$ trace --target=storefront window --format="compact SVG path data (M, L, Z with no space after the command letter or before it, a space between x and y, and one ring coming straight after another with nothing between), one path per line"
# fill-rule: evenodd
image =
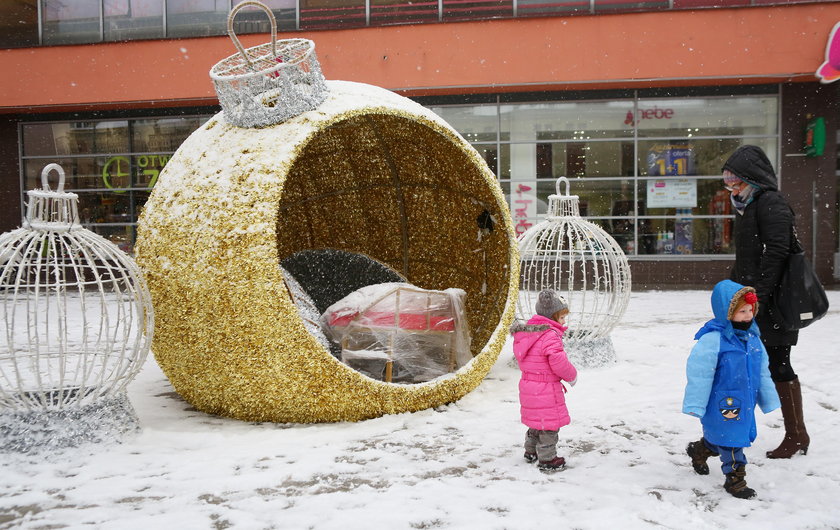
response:
M22 137L23 151L29 156L46 156L62 154L67 154L66 149L59 149L57 143L57 138L64 134L62 130L69 128L67 124L35 123L24 125L22 129Z
M71 2L66 0L43 0L43 43L48 45L99 42L101 38L101 28L100 24L101 14L101 0L75 0Z
M199 127L203 120L197 117L177 117L179 118L137 120L133 121L132 152L174 152L188 136Z
M510 144L505 143L503 144L499 144L498 148L499 154L499 173L498 171L497 176L500 180L511 179L511 153Z
M442 0L442 16L444 20L457 20L481 18L500 17L512 16L513 12L513 0Z
M26 124L23 128L23 143L26 156L75 155L116 152L128 152L128 121L94 121L68 122L44 124Z
M577 101L448 106L432 108L463 134L491 164L509 201L518 234L540 221L547 208L548 196L555 193L555 180L561 176L569 177L572 193L580 197L581 215L605 228L630 256L722 255L734 252L731 235L733 218L728 195L720 178L722 164L737 147L747 144L759 145L778 167L778 97L773 95L756 96L647 98L643 97L611 101ZM494 140L493 119L498 123L498 139Z
M300 0L300 29L321 29L343 27L357 27L366 25L366 13L365 0Z
M430 108L470 142L496 142L498 138L499 123L498 108L495 104L476 106L434 107Z
M409 22L413 23L432 22L438 22L438 7L437 2L407 2L403 0L370 0L370 21L371 25L381 25L391 23L404 23Z
M633 206L634 196L634 179L570 179L570 187L571 193L580 197L579 202L581 215L585 217L621 217L621 223L623 227L627 218L631 220L635 213ZM543 215L547 210L548 196L556 192L556 181L552 179L538 182L538 213ZM561 187L561 193L565 193L565 189ZM613 224L610 219L609 224Z
M499 157L498 146L495 144L475 144L474 147L485 161L490 169L497 175L499 174L498 168L499 166Z
M515 142L541 140L590 140L602 138L633 137L633 125L627 119L627 113L633 111L633 101L541 103L515 104L499 105L501 140Z
M163 2L159 0L132 0L128 2L124 0L104 0L104 40L109 41L114 41L138 39L152 39L164 37L163 11Z
M602 141L540 142L536 144L536 177L554 179L558 176L565 176L569 178L590 178L607 177L614 178L634 175L634 144L632 140L623 141Z
M107 121L105 122L98 122L95 127L94 146L94 151L98 153L125 153L129 152L129 146L128 121Z
M180 37L193 37L224 34L226 31L227 17L230 11L230 0L166 0L166 11L167 36L175 38Z
M517 12L518 16L540 16L551 15L560 16L574 14L582 14L591 12L592 7L590 0L568 0L547 2L543 0L518 0L517 5Z
M676 136L689 138L714 136L777 135L778 98L772 97L716 97L705 98L640 99L634 116L630 114L627 118L635 122L640 137L671 137Z
M249 33L270 33L271 28L269 20L265 12L260 9L248 8L238 12L234 21L234 30L237 35ZM272 11L276 21L278 31L287 31L297 29L296 14L296 0L259 0ZM232 8L247 0L233 0Z
M65 190L76 192L91 190L106 189L102 182L101 170L104 159L98 159L94 157L77 157L71 158L57 157L46 159L24 159L24 185L27 190L41 187L40 173L46 164L55 162L63 167L65 174Z
M45 165L55 162L65 170L65 190L78 194L80 221L86 227L110 239L128 251L133 245L137 219L160 173L183 140L209 118L209 116L193 116L169 118L42 123L28 123L21 126L23 153L22 164L24 191L41 187L40 173Z
M584 101L435 106L431 108L461 133L494 171L509 202L516 229L520 233L541 220L559 176L569 177L572 192L580 197L581 214L610 233L630 256L720 255L732 253L732 214L728 194L723 188L720 175L723 162L740 144L760 145L778 168L778 97L763 95L753 96L690 98L630 98L613 101ZM132 245L137 218L166 163L181 143L210 116L179 117L28 123L21 126L23 184L26 191L40 186L40 170L51 161L61 164L67 175L65 189L78 193L84 225Z
M123 251L127 253L132 253L134 242L136 239L136 227L132 225L119 225L115 226L109 225L91 225L89 228L94 232L109 240L116 245Z
M191 37L226 34L226 20L230 10L245 0L4 0L0 18L0 41L7 47L91 43L106 41ZM598 14L610 14L620 12L695 9L699 7L747 7L751 5L783 5L793 2L834 1L830 0L500 0L447 0L415 2L403 0L261 0L274 13L279 31L291 31L334 28L340 29L356 27L462 20L482 20L496 18ZM247 9L238 13L233 27L237 35L269 32L270 24L261 9ZM39 25L39 1L41 17Z
M649 0L640 2L631 0L593 0L593 8L596 13L610 13L619 12L638 11L665 10L671 7L669 0Z

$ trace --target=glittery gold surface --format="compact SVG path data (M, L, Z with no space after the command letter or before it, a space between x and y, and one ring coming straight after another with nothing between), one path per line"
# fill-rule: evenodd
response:
M331 96L318 108L279 125L247 130L228 125L219 114L188 138L164 169L139 221L136 255L150 286L156 315L153 354L177 391L199 410L250 421L313 422L360 420L385 414L420 410L454 401L476 388L500 354L513 315L518 287L518 255L513 228L502 192L483 160L454 130L427 109L383 89L354 83L329 82ZM464 288L475 359L455 373L417 386L392 384L370 379L337 361L306 330L283 284L279 261L299 250L333 248L366 254L389 265L418 286L431 289ZM496 219L496 230L480 236L476 219L486 208Z

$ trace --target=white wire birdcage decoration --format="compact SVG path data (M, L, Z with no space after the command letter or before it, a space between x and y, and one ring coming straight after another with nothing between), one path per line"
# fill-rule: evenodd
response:
M48 164L41 173L42 189L27 191L29 201L23 226L0 236L0 314L4 327L0 340L0 414L65 413L65 419L92 406L101 415L103 402L115 403L121 414L130 408L123 391L140 370L148 353L153 332L153 313L150 295L137 265L113 243L81 226L78 216L78 195L64 191L64 171L58 164ZM57 191L50 190L48 176L53 170L59 174ZM42 414L41 419L56 417Z
M583 366L598 366L615 359L615 353L609 334L625 312L631 291L631 275L628 260L617 242L600 227L580 217L579 196L569 195L569 181L564 177L559 177L556 184L556 194L550 195L546 219L531 227L519 237L521 263L520 276L520 293L517 309L517 319L526 320L533 315L539 292L545 289L555 290L568 301L570 312L565 323L569 328L565 336L565 343L572 361ZM565 183L565 195L560 194L560 183Z
M210 72L226 122L241 127L259 127L278 123L317 107L326 99L328 89L315 53L314 41L299 38L277 41L277 29L275 17L268 7L258 1L247 1L241 3L231 10L227 22L228 34L239 52L220 61L211 68ZM271 42L246 49L242 45L233 28L234 16L244 7L256 7L266 11L271 25Z

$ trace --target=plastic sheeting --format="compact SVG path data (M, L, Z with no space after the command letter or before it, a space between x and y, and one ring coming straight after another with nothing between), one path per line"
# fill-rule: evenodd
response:
M453 288L442 291L425 290L406 283L386 283L367 286L353 292L328 308L321 317L321 323L329 337L341 345L341 361L371 378L396 383L416 383L428 381L457 370L471 359L469 330L464 307L465 291Z

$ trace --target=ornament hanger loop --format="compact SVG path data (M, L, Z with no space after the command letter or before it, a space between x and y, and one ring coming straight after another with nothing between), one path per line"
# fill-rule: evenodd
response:
M227 20L227 32L237 49L248 65L253 66L253 65L235 32L233 26L234 19L237 13L242 9L249 6L256 7L265 11L269 19L271 26L271 51L273 56L277 57L276 45L277 29L276 20L270 8L258 1L246 1L239 4L231 10Z
M560 187L561 183L565 183L565 195L570 197L570 185L568 179L564 176L562 176L557 179L556 184L556 194L560 196Z
M58 186L56 191L60 193L64 193L65 173L63 169L59 164L51 163L46 166L42 169L41 176L42 189L45 191L51 191L48 180L49 173L54 170L58 173L59 177Z

